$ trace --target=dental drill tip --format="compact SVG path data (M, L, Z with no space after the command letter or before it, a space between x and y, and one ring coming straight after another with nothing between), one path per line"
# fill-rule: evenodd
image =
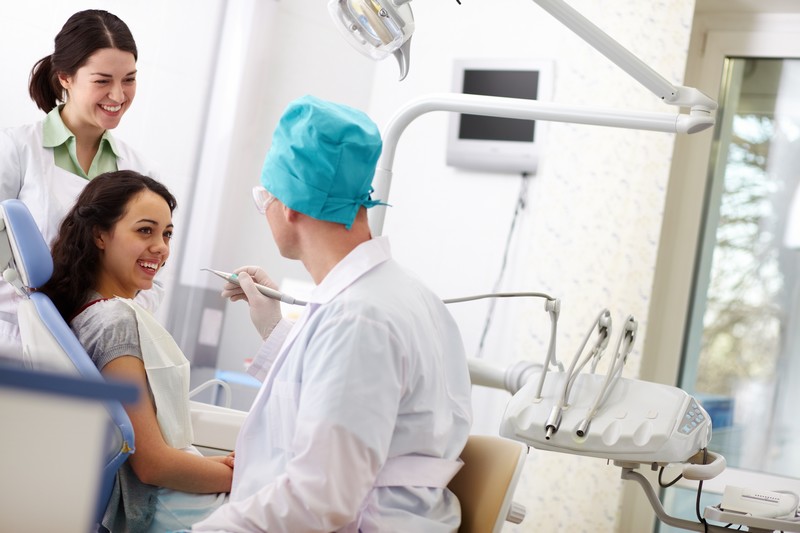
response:
M546 432L545 436L546 440L550 440L552 436L558 429L560 425L562 414L562 408L558 406L554 406L551 411L550 415L547 420L545 426Z
M206 271L215 275L227 281L234 281L238 277L234 274L208 268L202 268L201 271Z

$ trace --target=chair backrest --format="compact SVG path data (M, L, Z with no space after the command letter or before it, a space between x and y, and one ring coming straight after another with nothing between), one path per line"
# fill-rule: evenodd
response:
M527 446L522 443L497 436L479 435L471 435L460 457L464 463L461 469L447 487L457 496L461 504L462 520L459 533L499 533L508 517L518 524L523 518L519 516L510 517L509 513L513 510L518 513L521 507L511 501L526 458Z
M16 199L0 201L0 267L4 279L13 285L22 299L18 308L18 318L26 368L36 370L66 374L92 380L103 381L102 376L50 299L45 294L35 291L47 282L52 274L53 264L49 249L25 204ZM132 424L121 403L117 401L106 401L105 405L109 418L109 440L99 494L97 515L99 520L107 505L118 469L134 450L134 437Z

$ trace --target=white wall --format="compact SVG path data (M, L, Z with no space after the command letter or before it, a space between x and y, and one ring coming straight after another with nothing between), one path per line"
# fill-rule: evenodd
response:
M648 304L673 142L673 135L553 123L537 176L531 179L528 205L512 255L512 272L502 288L510 290L544 291L562 299L558 357L568 361L600 309L609 307L618 326L629 313L640 321L638 348L629 360L626 375L637 376L642 337L646 334ZM519 0L495 0L484 2L413 2L417 26L412 46L411 71L404 83L396 83L396 66L388 60L378 67L370 111L380 125L386 124L395 110L415 96L449 89L453 57L518 57L551 58L556 61L554 100L559 103L674 112L532 3ZM410 125L399 144L385 233L391 236L396 257L421 275L444 297L488 291L495 281L519 183L519 177L461 172L444 165L447 119L444 113L426 115ZM600 460L532 450L516 498L528 508L528 519L509 531L612 531L618 522L619 470ZM635 0L598 3L585 0L568 2L675 84L682 82L694 5L692 0L651 2L646 9ZM543 361L549 325L541 301L502 301L496 305L500 315L484 355L488 360L506 364L525 357ZM476 432L496 432L505 397L500 393L476 392ZM462 304L454 308L469 354L474 352L483 324L485 304Z
M250 264L262 265L279 285L287 278L311 280L300 264L280 257L265 220L254 209L250 189L260 182L260 171L276 123L289 101L307 93L366 109L369 103L374 65L370 60L355 53L331 23L326 9L316 0L293 0L289 2L241 0L227 3L226 30L221 43L219 68L222 72L217 78L208 115L211 126L204 141L191 222L192 234L181 268L180 289L184 294L201 292L201 296L188 295L192 301L211 310L219 303L224 312L219 338L217 366L222 369L242 371L245 358L252 357L260 342L251 325L246 305L242 303L220 303L217 295L221 286L220 280L200 271L204 266L229 271L239 266ZM189 336L197 334L195 321L184 328ZM182 336L186 348L191 351L191 340ZM198 346L198 354L206 349Z

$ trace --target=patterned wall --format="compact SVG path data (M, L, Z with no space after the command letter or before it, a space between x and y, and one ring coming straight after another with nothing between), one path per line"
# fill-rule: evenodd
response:
M647 314L674 138L671 134L552 123L538 173L530 179L527 206L518 223L503 289L546 291L562 300L558 342L560 359L568 362L601 308L609 307L617 325L630 313L639 320L639 340L625 370L627 376L637 375L648 318ZM407 80L397 84L397 67L391 59L379 64L369 110L380 126L386 124L397 109L425 93L450 91L452 59L476 57L528 57L553 59L556 71L553 100L559 103L649 111L676 112L532 3L519 0L414 2L417 29L412 44L411 71ZM391 237L395 256L430 283L444 298L492 290L518 190L519 177L457 171L443 164L448 118L433 113L410 124L398 145L393 185L384 233ZM615 530L622 485L618 470L601 460L532 450L515 499L527 507L528 517L520 526L507 526L507 532L603 532ZM604 2L573 0L568 2L674 84L682 82L694 9L694 0L611 0ZM544 356L549 329L540 299L498 304L485 358L499 364ZM452 308L462 330L468 355L472 355L485 315L483 307ZM506 398L501 394L487 401L482 390L480 400L474 401L477 432L494 432Z
M537 213L526 224L522 264L530 267L520 271L522 285L542 288L562 299L559 342L561 359L567 363L601 308L608 307L617 326L631 313L639 322L638 341L625 369L626 377L637 376L647 321L661 318L647 316L674 136L656 133L594 128L552 124L550 143L542 171L531 197L531 212ZM519 526L506 528L510 531L563 531L592 533L616 530L621 490L620 470L602 460L532 450L515 499L526 504L529 518ZM645 10L641 2L630 0L599 4L584 13L674 84L682 82L693 9L693 1L649 2ZM559 101L671 112L647 91L633 85L630 91L615 89L608 66L594 60L595 52L581 48L567 61L555 89ZM520 354L539 349L542 340L526 329L525 319L519 319L515 348Z

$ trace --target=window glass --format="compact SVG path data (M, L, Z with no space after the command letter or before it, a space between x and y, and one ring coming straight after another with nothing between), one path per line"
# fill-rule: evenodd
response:
M795 445L800 434L793 407L800 404L800 347L798 298L800 294L800 200L793 202L800 174L800 60L750 59L728 59L718 135L718 155L711 186L704 239L685 355L681 386L697 396L712 416L714 431L711 448L723 454L732 467L800 477L800 447Z

